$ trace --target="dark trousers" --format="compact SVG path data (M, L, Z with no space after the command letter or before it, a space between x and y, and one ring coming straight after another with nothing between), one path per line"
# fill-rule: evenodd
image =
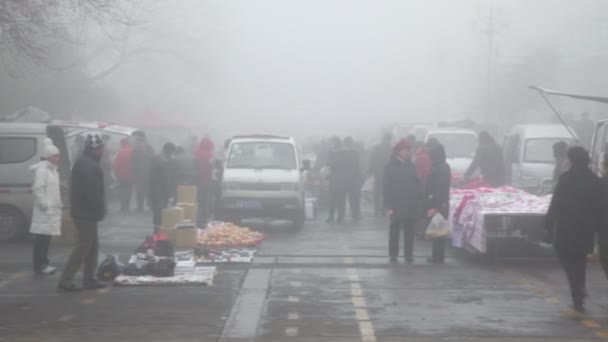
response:
M403 231L404 242L403 240L404 248L404 255L407 261L413 259L413 254L415 234L416 220L412 219L406 219L392 218L390 223L389 240L389 255L392 259L396 259L399 254L399 243L401 231Z
M353 184L348 188L347 193L352 218L356 220L360 219L361 215L360 203L361 193L361 188L358 182L355 184Z
M431 260L435 263L444 263L445 261L445 251L446 239L444 238L437 238L432 240L432 255Z
M334 219L337 211L337 219L339 222L343 221L345 215L346 203L347 190L343 187L339 187L330 187L329 200L330 200L329 217L330 221Z
M214 189L212 183L206 185L198 185L198 217L197 224L201 227L205 227L212 214L213 200L213 195Z
M140 211L144 211L145 200L147 196L147 190L148 184L147 186L146 182L140 181L136 181L134 184L135 188L136 196L137 209Z
M587 256L584 254L563 254L558 253L558 256L566 274L569 283L572 299L574 305L582 305L586 291L586 278Z
M120 203L121 211L126 212L130 210L131 203L133 190L133 182L124 180L118 180L119 185L118 191L120 199Z
M50 235L37 234L33 234L33 261L34 271L38 273L45 269L44 268L50 264L48 256L48 251L52 236Z
M98 222L74 219L74 223L76 227L77 239L76 244L70 256L67 264L60 278L60 282L71 282L82 265L84 265L84 272L83 279L85 284L95 281L95 272L98 265Z

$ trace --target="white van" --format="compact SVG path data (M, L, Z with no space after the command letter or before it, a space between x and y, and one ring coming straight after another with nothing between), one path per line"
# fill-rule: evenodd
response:
M453 174L465 175L464 174L470 165L475 155L478 143L477 141L478 137L476 132L472 129L458 128L433 128L428 131L425 140L425 142L432 138L438 140L444 147L446 151L447 163L449 164Z
M110 136L110 144L118 143L120 139L133 133L136 129L101 123L81 123L56 121L50 124L38 123L0 123L0 241L14 240L26 235L31 219L34 202L31 186L33 181L33 174L28 168L39 161L43 140L50 134L58 147L66 157L62 158L62 165L60 165L60 174L63 186L65 187L69 171L70 160L75 158L73 151L70 147L77 136L92 133Z
M538 191L543 182L552 182L554 167L553 145L559 141L563 141L572 146L576 140L570 133L567 128L562 125L557 124L555 125L520 125L513 127L509 135L505 138L504 149L504 153L507 169L511 174L512 186L532 192Z
M305 219L305 191L301 174L300 163L297 146L293 138L268 135L250 135L246 136L237 136L232 139L228 150L222 182L221 215L225 220L235 222L249 218L269 218L293 220L296 226L301 226Z

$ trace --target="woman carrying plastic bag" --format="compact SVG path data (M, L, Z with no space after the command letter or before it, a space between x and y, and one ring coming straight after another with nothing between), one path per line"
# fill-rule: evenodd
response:
M427 183L426 194L427 192L427 215L431 219L426 231L426 237L433 239L432 257L429 258L428 262L440 264L445 262L445 240L451 236L451 229L447 220L449 215L449 207L451 180L451 170L446 161L446 155L444 147L437 140L430 140L427 144L428 153L432 162L432 166Z

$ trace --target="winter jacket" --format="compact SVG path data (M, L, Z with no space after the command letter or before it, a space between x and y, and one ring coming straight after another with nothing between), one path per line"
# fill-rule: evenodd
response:
M446 161L446 156L443 147L439 148L437 147L429 149L428 153L430 158L432 161L432 167L428 179L426 188L427 202L427 209L433 209L437 210L448 220L449 214L450 188L451 186L451 170Z
M384 203L385 209L393 211L394 218L401 219L418 219L422 217L422 209L423 191L417 175L415 165L409 160L402 161L394 156L385 167L384 182Z
M429 156L425 150L419 150L415 155L415 163L417 174L420 180L421 184L424 190L426 187L428 178L431 171L432 164L431 160Z
M32 189L35 199L35 204L31 223L30 232L34 234L53 235L61 235L62 208L63 206L60 194L60 181L56 166L47 161L42 161L30 167L30 169L34 174L34 180Z
M570 164L569 159L565 158L560 160L556 160L556 162L553 174L553 189L554 191L562 174L566 172L570 167Z
M603 212L603 187L598 177L588 167L574 167L564 173L559 181L553 196L546 218L546 229L553 234L554 246L558 254L571 255L590 254L593 250L594 234L600 226Z
M175 162L161 155L157 157L152 161L150 169L148 194L151 207L155 209L159 209L166 208L169 204L169 199L175 196L176 191L176 187Z
M349 188L355 187L353 188L361 187L362 183L361 169L360 158L359 153L355 150L344 150L345 165L345 172L346 181L348 184Z
M72 169L71 178L71 214L73 218L82 220L99 222L104 219L106 212L104 180L103 172L98 160L86 153L84 153L76 162Z
M207 138L203 138L200 143L198 149L195 154L198 161L198 171L199 175L198 180L198 186L207 186L211 183L213 176L213 166L212 162L214 155L214 145L212 141Z
M472 162L465 174L465 178L468 178L473 175L478 168L480 169L482 177L493 187L498 187L506 185L506 175L505 166L502 149L497 143L491 143L493 144L480 145L477 150Z
M328 165L330 170L329 179L329 185L331 189L336 190L346 190L349 184L348 175L350 171L347 151L343 150L334 150L329 153L328 161L329 163Z
M122 147L115 158L113 170L116 177L119 181L132 181L133 179L132 151L132 149L129 145L125 147Z

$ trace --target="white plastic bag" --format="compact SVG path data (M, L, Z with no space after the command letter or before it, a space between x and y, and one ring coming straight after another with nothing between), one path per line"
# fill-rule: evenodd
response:
M444 217L439 213L435 213L428 226L426 230L426 237L431 239L438 238L446 238L452 235L451 228L448 221L444 219Z

